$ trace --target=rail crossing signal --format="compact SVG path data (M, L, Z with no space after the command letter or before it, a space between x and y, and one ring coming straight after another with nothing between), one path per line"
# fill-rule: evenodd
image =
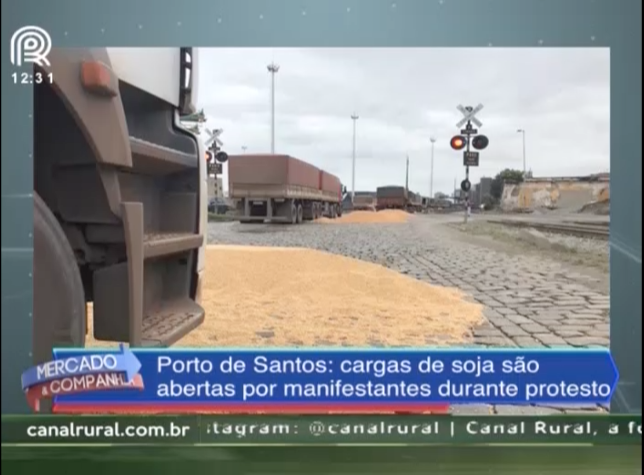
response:
M457 151L463 151L463 164L466 170L466 176L460 185L461 190L465 193L465 198L467 205L464 220L466 224L470 211L469 193L472 185L469 179L469 169L473 166L479 166L480 150L484 150L489 144L489 139L484 135L479 135L474 126L481 128L483 124L475 115L483 109L483 103L475 107L458 105L457 109L462 113L463 117L456 125L459 129L466 126L460 130L460 135L456 135L451 139L450 144L451 148Z
M451 139L450 144L451 148L457 151L463 150L463 164L466 168L466 172L469 177L469 167L479 166L480 155L478 151L471 150L472 147L476 150L484 150L489 144L489 140L487 136L478 134L478 129L474 129L473 124L480 128L483 124L475 115L482 110L484 106L480 104L476 107L458 105L457 109L463 114L463 118L455 125L459 128L465 126L465 128L460 131L460 135L456 135Z

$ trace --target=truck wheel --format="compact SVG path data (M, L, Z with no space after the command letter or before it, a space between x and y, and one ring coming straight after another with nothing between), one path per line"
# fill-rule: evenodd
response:
M292 225L297 224L298 212L297 205L293 202L292 201L290 212L290 221Z
M298 204L297 207L297 224L302 224L303 222L303 206L300 204Z
M337 215L338 217L342 217L342 209L341 205L338 205L337 208Z
M52 360L52 348L57 347L84 347L86 335L86 306L83 283L73 251L57 219L38 195L34 192L34 244L33 287L34 297L33 302L33 349L34 363L39 364Z

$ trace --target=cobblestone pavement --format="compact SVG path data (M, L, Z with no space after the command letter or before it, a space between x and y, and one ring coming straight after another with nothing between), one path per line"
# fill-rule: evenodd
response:
M474 345L487 347L570 348L607 347L609 343L609 298L607 288L605 293L594 290L588 284L591 277L571 271L559 263L535 256L507 254L460 240L455 231L442 225L441 219L428 216L415 216L407 224L361 224L284 226L276 225L242 225L235 223L210 224L208 239L210 244L225 244L303 247L326 251L380 264L428 283L459 288L483 305L488 322L474 331ZM564 407L461 406L454 412L475 414L490 413L515 414L528 412L542 414L561 412ZM566 411L585 411L599 408L571 407Z

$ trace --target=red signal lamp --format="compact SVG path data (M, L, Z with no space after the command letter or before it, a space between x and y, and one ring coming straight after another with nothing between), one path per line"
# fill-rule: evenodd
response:
M451 139L450 144L451 148L455 150L462 150L466 145L466 139L462 136L455 136Z
M207 162L211 162L212 161L214 157L212 152L210 151L206 151L205 154L205 159Z

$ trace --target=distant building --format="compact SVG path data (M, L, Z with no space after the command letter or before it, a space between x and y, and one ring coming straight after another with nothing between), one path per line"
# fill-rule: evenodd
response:
M482 201L481 192L481 185L482 184L478 183L472 187L470 194L470 203L473 208L478 208L480 205Z
M472 207L480 207L481 204L483 204L486 196L490 195L493 179L488 177L482 177L479 183L473 186L470 192L470 200Z
M490 195L493 181L493 178L487 177L482 177L480 181L480 190L481 198L482 200L485 196Z

